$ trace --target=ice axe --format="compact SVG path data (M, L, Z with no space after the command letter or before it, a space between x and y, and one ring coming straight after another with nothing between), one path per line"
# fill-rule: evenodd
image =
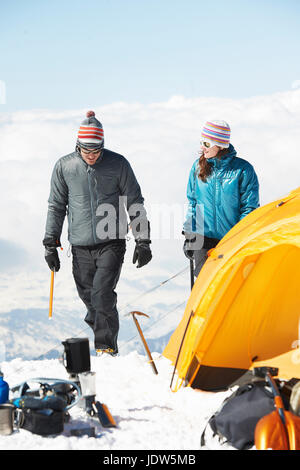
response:
M53 300L54 284L54 278L55 270L51 270L50 290L49 308L49 314L48 318L51 319L52 319L53 304Z
M145 349L149 359L149 361L154 372L157 376L158 372L153 359L149 348L145 339L142 331L138 321L135 315L137 315L144 316L148 318L150 317L146 314L138 311L133 311L129 313L131 314L137 328L139 334L143 343Z

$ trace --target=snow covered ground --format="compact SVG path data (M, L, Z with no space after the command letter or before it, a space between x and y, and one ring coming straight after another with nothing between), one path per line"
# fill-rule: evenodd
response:
M175 393L170 390L170 382L173 368L169 361L157 353L152 353L159 373L154 375L146 357L134 351L129 354L113 358L109 356L101 357L91 356L91 370L96 372L97 399L107 405L117 424L117 428L103 428L98 419L92 418L80 407L76 405L70 409L71 420L65 424L63 433L53 437L43 437L22 429L16 430L10 436L0 436L0 450L151 450L199 450L201 433L208 419L230 392L206 393L183 387ZM68 374L61 362L55 359L37 361L25 361L19 358L3 363L1 367L10 388L26 380L38 377L69 379ZM72 429L91 427L95 427L96 438L86 436L76 437L70 435Z

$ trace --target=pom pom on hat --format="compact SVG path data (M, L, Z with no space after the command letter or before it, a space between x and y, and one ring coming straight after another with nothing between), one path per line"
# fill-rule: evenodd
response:
M87 119L89 117L95 116L95 112L91 110L89 111L87 111L86 115Z
M103 147L104 143L104 135L103 128L101 122L97 120L95 116L95 111L89 110L86 114L86 119L83 120L79 129L77 139L77 144L80 147L87 148L87 149L91 148L95 149Z

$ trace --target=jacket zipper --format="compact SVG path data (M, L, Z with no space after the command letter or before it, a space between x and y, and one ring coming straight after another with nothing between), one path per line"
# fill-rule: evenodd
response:
M93 197L91 185L91 170L89 166L87 169L88 178L88 182L90 197L91 214L92 226L93 236L95 244L97 243L96 235L96 231L94 214Z
M214 221L215 233L217 233L217 226L216 209L216 193L217 179L216 177L217 173L216 168L217 170L217 163L214 169L214 196L213 207Z

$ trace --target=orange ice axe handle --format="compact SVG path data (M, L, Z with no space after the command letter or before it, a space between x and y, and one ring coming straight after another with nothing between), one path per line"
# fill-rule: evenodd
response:
M158 375L158 372L153 359L149 348L145 339L142 331L138 321L135 315L137 315L144 316L148 318L150 317L146 314L141 312L135 311L133 311L129 313L133 315L132 316L138 331L149 359L149 361L153 370L154 374Z
M55 270L51 271L50 292L49 309L49 319L52 319L53 305L53 300L54 282L54 271Z

